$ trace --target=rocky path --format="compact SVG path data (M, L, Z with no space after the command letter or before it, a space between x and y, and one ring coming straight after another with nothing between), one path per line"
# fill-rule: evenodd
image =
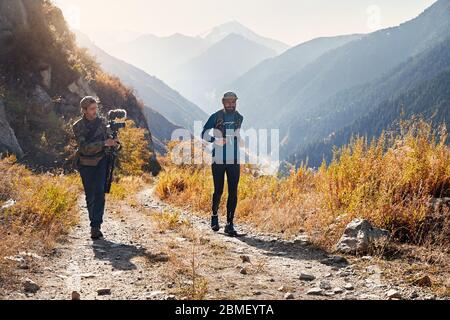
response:
M8 292L6 299L159 299L364 299L415 298L425 294L408 287L393 287L383 282L382 271L370 257L349 261L343 257L329 255L310 244L305 236L299 236L295 241L286 241L256 232L249 227L239 226L246 236L238 238L230 238L220 233L213 233L209 228L209 221L172 207L156 199L150 186L141 192L130 202L108 204L104 227L105 240L92 242L89 237L89 225L83 196L79 199L81 221L70 235L67 242L58 246L48 256L31 258L37 267L16 269L19 277L23 279L23 287L21 291Z

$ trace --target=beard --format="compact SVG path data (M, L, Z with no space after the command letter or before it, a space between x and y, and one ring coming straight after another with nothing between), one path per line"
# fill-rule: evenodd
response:
M232 113L236 111L236 107L225 107L225 111L228 113Z

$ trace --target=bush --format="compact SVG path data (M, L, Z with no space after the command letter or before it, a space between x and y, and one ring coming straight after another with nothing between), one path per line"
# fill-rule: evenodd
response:
M68 231L71 226L76 222L75 214L76 202L81 189L81 183L77 175L70 175L66 176L54 174L34 174L23 166L15 163L13 156L0 161L0 171L2 174L0 177L0 199L3 201L14 200L15 204L2 211L0 220L3 227L12 228L18 228L18 230L29 229L36 233L42 232L47 235L51 235L55 238Z
M121 142L122 148L119 154L118 165L120 174L122 175L141 176L144 172L144 167L149 163L151 155L150 151L148 149L148 142L145 137L146 130L141 128L136 128L133 121L127 119L126 124L126 128L122 129L119 137Z
M356 217L368 219L377 226L390 230L402 241L420 242L430 227L425 224L430 213L429 203L432 197L442 197L450 194L450 150L446 144L447 138L447 133L444 126L439 130L433 130L432 125L420 120L402 123L402 131L397 135L389 137L385 133L376 141L369 143L363 138L357 138L349 145L335 152L334 161L328 166L322 165L318 174L318 189L323 195L328 211L329 219L339 220L341 225Z

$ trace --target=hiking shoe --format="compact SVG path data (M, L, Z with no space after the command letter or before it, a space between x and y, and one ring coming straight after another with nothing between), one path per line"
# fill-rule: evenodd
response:
M235 231L233 223L227 223L227 224L224 231L226 234L232 237L234 237L238 236L238 234L236 230Z
M91 239L94 240L98 240L104 237L103 236L103 235L100 229L101 228L91 228Z
M220 230L219 219L218 215L212 215L211 220L211 228L214 232L218 232Z

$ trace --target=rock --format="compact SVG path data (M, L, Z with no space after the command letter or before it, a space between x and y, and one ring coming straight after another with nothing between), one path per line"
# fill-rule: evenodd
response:
M262 292L260 291L257 291L253 292L254 297L255 296L259 296L262 295Z
M29 279L27 279L23 282L23 286L25 293L31 293L33 294L39 291L40 290L40 286L36 283L33 281Z
M304 273L301 273L299 278L301 279L299 280L306 281L313 281L317 278L313 275L308 274Z
M310 241L310 239L308 235L306 235L302 234L304 235L299 235L293 240L294 244L300 244L304 245L309 243Z
M245 255L243 255L239 258L241 258L243 263L250 263L250 257Z
M165 300L171 301L176 300L176 296L174 295L168 295Z
M82 98L86 96L92 96L96 97L96 95L94 91L90 88L88 83L81 77L75 82L74 82L68 86L68 90L79 97Z
M286 287L284 286L282 286L277 289L277 290L281 292L282 292L286 291Z
M341 256L333 255L321 260L321 263L330 266L348 266L348 264L349 264L347 259Z
M344 292L344 290L342 288L338 287L337 287L332 290L335 294L339 294Z
M402 299L402 296L399 291L395 290L396 289L393 289L389 290L386 294L386 296L390 299Z
M389 239L390 234L388 231L373 227L369 221L360 219L356 219L349 223L346 228L343 235L339 241L336 246L336 250L343 253L350 254L362 254L367 253L370 248L374 245L384 243Z
M328 281L321 281L319 287L324 290L330 290L332 287L330 282Z
M95 275L92 273L83 273L85 274L81 274L80 277L84 279L90 279L95 278Z
M73 291L71 295L71 300L81 300L81 297L79 292L75 291Z
M162 298L163 297L165 293L162 291L153 291L155 292L151 292L146 298L148 300L154 300L160 298Z
M347 283L344 287L345 289L349 291L354 290L354 286L350 283Z
M4 153L6 152L14 154L19 158L21 158L24 156L24 152L19 144L17 139L15 133L12 128L11 128L6 116L5 107L1 98L0 99L0 153Z
M323 295L323 290L319 288L313 288L309 290L309 292L308 290L306 294L309 295Z
M247 270L245 267L240 269L240 273L244 275L247 275Z
M54 103L46 91L39 85L37 85L32 93L32 102L37 105L37 107L41 108L42 111L47 113L52 111L54 108Z
M420 287L430 287L432 286L432 282L429 276L424 276L414 281L413 284Z
M28 13L26 3L22 0L18 0L14 1L0 1L0 59L9 54L10 54L14 47L15 42L14 39L17 31L29 31L30 24L29 19L30 14Z
M440 211L442 210L444 206L448 206L450 209L450 198L433 198L428 202L427 206L435 211Z
M97 290L97 294L100 296L111 295L111 289L107 288L101 288Z
M289 292L285 294L284 297L285 300L293 300L294 298L294 297L293 293L289 293Z
M42 64L40 67L40 73L42 81L42 85L48 89L52 88L51 87L52 69L50 65L46 64Z

